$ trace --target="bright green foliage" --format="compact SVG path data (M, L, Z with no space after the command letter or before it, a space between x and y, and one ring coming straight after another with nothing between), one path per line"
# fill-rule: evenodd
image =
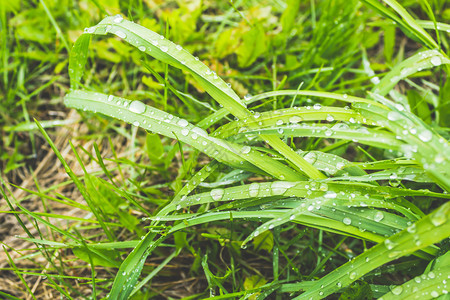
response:
M44 129L64 123L22 122L6 128L10 132L40 130L86 202L82 204L42 192L32 192L38 196L92 213L86 221L102 235L95 240L85 231L57 229L47 218L64 218L79 222L83 220L52 213L43 214L30 211L16 203L25 214L64 236L65 242L34 238L30 233L27 239L40 247L70 248L75 256L89 264L94 298L99 287L109 292L110 300L146 297L153 292L148 286L158 273L182 252L190 254L194 263L189 272L204 275L204 292L197 297L258 299L271 298L320 299L330 296L342 299L372 299L372 295L386 299L401 299L420 294L423 300L437 297L447 292L448 253L442 241L450 236L450 148L446 124L449 117L448 105L450 64L446 20L438 19L439 3L403 6L396 1L348 0L301 1L289 0L274 3L243 1L213 4L200 1L178 2L159 11L161 22L143 15L143 9L129 10L127 17L119 15L105 17L95 26L87 27L74 43L69 59L54 68L61 71L67 63L71 86L64 99L65 106L79 110L84 121L103 135L120 134L130 141L130 152L119 158L113 153L115 168L107 167L95 141L94 152L81 148L101 169L98 174L89 174L77 147L71 146L84 175L77 177ZM62 33L55 6L42 2L42 9L56 33ZM94 266L110 267L115 278L107 282L97 282ZM119 11L119 2L94 1L100 13ZM258 257L271 272L260 271L247 260L248 254ZM146 263L149 255L166 257L159 266L151 270ZM401 281L393 283L380 276L382 268L389 268ZM18 167L21 157L10 156L8 171ZM418 20L416 14L421 8L430 20ZM60 48L64 50L69 41L62 35ZM119 241L124 233L135 237L128 241ZM3 196L11 205L7 192L1 188ZM403 34L410 38L406 45Z

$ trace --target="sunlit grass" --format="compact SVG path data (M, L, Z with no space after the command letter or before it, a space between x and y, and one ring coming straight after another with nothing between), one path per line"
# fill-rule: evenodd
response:
M146 298L159 294L151 285L163 269L183 253L191 255L189 275L206 278L198 298L285 297L304 299L320 299L336 293L350 293L349 286L369 297L409 297L413 285L424 300L446 294L446 285L437 285L450 271L445 263L448 254L440 242L449 236L450 151L446 136L445 86L436 84L449 69L445 38L436 39L424 29L431 28L430 24L419 20L394 1L385 1L387 7L375 1L363 1L384 18L377 17L359 2L341 7L326 0L310 7L304 16L296 16L300 3L290 1L280 7L282 27L273 35L269 15L260 17L265 11L257 5L242 15L238 3L218 19L204 14L203 22L219 22L218 40L203 53L196 41L200 40L187 20L185 29L193 40L185 39L170 18L171 30L148 21L141 26L120 15L106 17L95 26L86 28L71 50L69 64L70 89L63 100L67 107L79 109L83 120L104 137L119 133L132 143L129 152L118 158L113 144L110 158L102 157L97 138L90 150L69 144L81 171L76 174L38 120L35 125L24 122L7 129L12 132L39 129L63 166L77 190L86 202L81 204L51 191L26 191L44 199L82 210L87 214L86 221L57 213L42 213L29 210L5 188L1 190L11 209L18 207L15 215L28 235L26 239L53 265L40 269L49 275L49 285L67 298L78 297L64 267L54 264L50 251L68 250L90 270L90 276L76 277L91 286L92 296L126 299L132 296ZM388 48L383 54L390 65L380 66L380 59L371 48L379 42L377 36L382 30L364 31L359 28L376 21L385 30L394 20L399 30L422 46L395 56ZM133 72L116 76L117 65L104 72L95 66L98 57L111 61L127 57L137 64ZM39 236L33 235L21 220L24 215L33 220ZM383 267L391 268L387 276L401 276L394 286L380 274ZM53 219L72 220L76 226L60 228L52 224ZM138 87L135 73L144 72L145 89ZM245 257L256 257L266 269L252 266ZM85 168L88 161L100 165L95 174ZM157 266L147 264L149 256L163 258ZM335 11L344 17L334 22L329 16ZM103 40L107 41L122 58L114 56ZM51 235L41 234L38 224L46 226ZM22 280L22 270L11 264L11 268ZM106 277L98 278L100 265ZM226 255L219 259L219 246ZM228 25L236 17L241 23ZM60 125L47 122L44 127ZM202 53L199 59L192 52Z

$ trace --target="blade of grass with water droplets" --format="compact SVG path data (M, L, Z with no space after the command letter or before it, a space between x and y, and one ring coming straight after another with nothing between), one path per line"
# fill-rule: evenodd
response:
M397 151L401 150L405 143L397 138L394 134L384 130L380 130L354 125L350 126L344 123L336 123L335 125L307 123L282 126L274 126L270 128L265 128L257 130L247 130L240 133L236 138L243 137L256 136L260 134L272 134L280 136L297 137L316 137L337 139L352 140L364 144L380 148L397 150Z
M334 99L336 100L350 103L359 102L371 104L378 106L383 106L383 105L375 101L353 96L350 96L346 94L339 94L335 93L318 91L290 90L282 90L276 91L268 92L246 98L244 102L248 105L257 101L273 97L282 96L308 96L329 99ZM223 118L230 112L223 108L210 115L198 123L198 127L207 128L214 124Z
M243 147L237 144L209 136L205 130L195 126L184 120L152 107L146 105L139 101L131 101L127 99L104 94L77 90L69 93L65 97L65 104L69 107L97 112L113 117L162 135L179 140L186 143L210 156L224 163L229 164L238 168L243 168L253 172L259 172L258 168L277 178L292 180L300 180L305 178L285 165L262 154L255 150L247 151L248 148Z
M316 121L321 120L330 122L337 121L347 121L353 123L373 125L371 121L366 118L362 117L359 113L354 110L336 107L324 107L315 105L313 108L309 107L297 107L259 113L255 113L253 117L237 121L230 122L216 130L212 135L225 138L243 131L247 128L254 128L254 130L285 124L297 124L301 122Z
M391 291L378 299L387 300L395 300L400 298L405 299L413 299L422 296L423 298L431 296L431 298L439 298L439 296L448 294L448 286L447 282L449 278L450 270L450 266L444 266L432 270L416 277L408 281L401 285L391 287Z
M399 81L424 69L434 68L443 64L450 64L450 60L438 51L436 50L425 50L417 53L395 66L392 70L385 75L378 84L373 87L372 92L383 96L387 95L396 85Z
M161 217L159 216L164 216L173 211L177 209L181 209L181 207L185 207L187 205L182 204L190 193L218 167L217 161L213 161L207 165L197 172L192 177L183 187L177 194L170 203L159 211L156 216Z
M434 49L439 48L437 43L434 40L421 26L417 24L414 18L397 2L393 0L383 0L386 4L393 8L400 16L400 17L396 14L384 6L377 0L361 0L365 3L369 5L377 11L386 17L389 18L395 22L405 34L416 40L420 41L423 44L429 48Z
M175 67L186 71L192 74L192 75L212 97L231 113L239 118L245 118L251 116L245 105L232 89L219 77L205 65L185 50L180 46L175 44L156 33L146 28L132 22L124 20L122 16L118 15L114 17L107 17L95 26L85 29L85 35L97 34L102 35L109 33L115 34L140 50L153 57ZM300 157L276 136L270 135L261 137L310 177L315 178L325 178L325 176L307 162ZM274 176L279 179L298 178L302 178L302 175L296 175L296 172L288 167L280 165L280 170L281 176ZM75 56L72 66L69 70L75 73L80 72L79 69L83 68L86 61ZM76 48L80 51L84 51L83 56L87 55L87 47L81 47ZM253 158L255 153L251 153L248 158ZM276 168L273 166L265 171ZM254 160L253 163L258 162L258 160ZM79 79L77 75L75 78Z
M405 141L405 144L401 146L400 150L404 153L406 157L413 158L422 165L427 175L431 178L448 192L450 191L450 177L448 173L450 169L450 147L449 143L415 115L405 110L398 110L395 105L388 100L373 93L374 97L390 107L390 109L384 109L379 107L369 106L363 103L357 103L353 104L354 108L358 110L364 116L368 116L382 126L387 128L394 133L399 140Z
M414 224L391 237L387 238L384 242L373 247L349 262L336 269L315 282L315 284L304 293L294 299L309 299L312 297L316 299L322 299L357 280L372 270L388 262L413 253L418 250L439 242L444 239L449 237L450 227L450 202L448 202Z

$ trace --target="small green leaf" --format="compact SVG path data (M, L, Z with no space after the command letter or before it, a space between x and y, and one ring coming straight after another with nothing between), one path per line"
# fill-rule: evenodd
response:
M104 256L103 257L93 252L88 253L85 247L75 247L72 249L75 256L84 261L88 263L90 263L89 256L90 256L94 265L94 266L113 267L119 267L119 263L114 259L118 255L115 251L103 249L97 249L96 252L100 253Z
M161 163L163 162L162 158L163 158L164 151L162 143L160 138L158 134L148 133L146 139L147 153L151 162L156 165Z
M392 60L392 56L394 52L396 33L396 27L394 26L387 26L385 27L384 36L384 55L386 59L386 61L390 63Z
M339 300L369 300L373 299L372 292L370 286L367 282L361 280L357 280L359 281L356 281L348 287L344 291L339 298Z
M274 240L273 235L271 231L265 231L260 234L254 238L253 242L255 251L262 250L266 250L267 252L271 252L273 248L274 242Z
M264 30L262 25L258 24L243 35L243 41L236 51L238 59L239 66L244 68L250 66L261 54L265 52L266 46L266 38Z

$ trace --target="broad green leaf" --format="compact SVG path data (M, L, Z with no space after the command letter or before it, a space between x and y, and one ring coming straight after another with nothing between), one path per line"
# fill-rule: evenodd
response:
M113 267L117 268L120 266L120 262L116 261L118 254L116 251L101 249L96 250L97 253L103 254L100 256L94 252L87 250L83 247L73 247L72 250L75 256L84 261L90 263L89 255L92 260L94 266Z
M266 48L266 38L265 34L264 29L259 23L254 26L247 32L243 34L242 38L242 42L236 50L239 66L243 68L250 66L261 54L265 52Z

